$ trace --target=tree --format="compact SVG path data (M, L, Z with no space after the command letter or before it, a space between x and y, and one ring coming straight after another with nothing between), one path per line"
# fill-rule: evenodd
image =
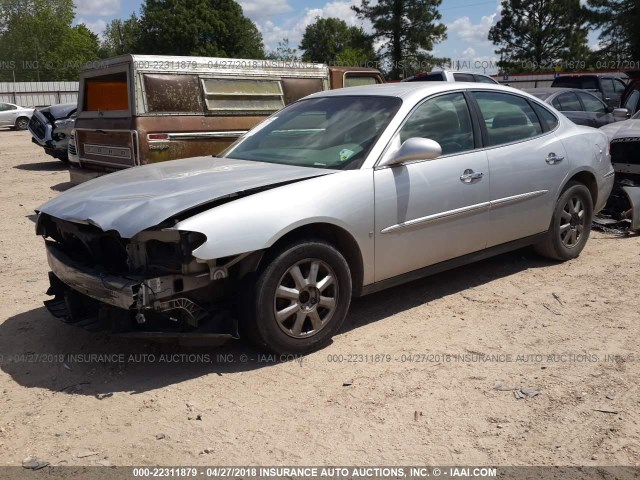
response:
M277 48L273 51L266 53L265 58L271 60L287 61L289 62L296 61L300 60L299 54L297 49L291 47L288 38L283 38L278 44Z
M365 34L362 28L353 26L348 26L346 22L337 18L316 18L315 22L306 27L300 46L302 52L302 60L310 62L318 62L332 65L338 63L338 58L342 56L342 60L365 62L375 60L375 53L371 37ZM348 57L344 54L348 50Z
M606 57L602 60L624 61L640 59L640 1L636 0L588 0L587 8L589 23L595 28L601 29L599 37L602 48L598 53L598 58Z
M103 41L101 45L101 56L106 58L126 54L137 53L140 40L140 21L134 12L128 19L113 19L106 27L103 36Z
M262 37L255 24L245 16L239 4L233 0L146 0L142 7L142 13L140 22L139 53L152 54L208 56L250 58L264 58L264 51Z
M0 0L0 49L4 65L11 67L0 70L0 79L7 81L13 80L24 81L77 80L80 67L88 61L98 59L98 38L83 25L71 26L75 16L73 0Z
M351 7L360 18L370 20L374 28L373 38L383 40L382 50L382 56L391 62L389 76L396 79L401 77L404 70L403 60L419 55L427 55L433 48L434 44L446 39L446 26L438 22L441 18L438 8L443 0L378 0L375 4L369 0L362 0L361 7Z
M490 29L488 38L500 48L494 51L501 56L500 66L511 71L515 69L523 71L551 70L563 60L570 62L585 60L588 55L586 18L584 10L580 6L580 0L503 0L501 19Z

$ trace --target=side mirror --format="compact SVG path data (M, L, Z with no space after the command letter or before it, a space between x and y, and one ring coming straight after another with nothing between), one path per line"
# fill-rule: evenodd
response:
M630 117L630 115L628 109L624 108L617 108L613 110L613 116L616 118L622 119L626 119Z
M442 154L442 150L440 144L434 140L417 137L413 137L406 140L396 152L382 161L378 166L389 166L417 160L429 160L437 158Z

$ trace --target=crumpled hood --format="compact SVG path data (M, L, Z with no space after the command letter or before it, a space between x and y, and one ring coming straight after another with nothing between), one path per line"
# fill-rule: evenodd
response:
M171 217L198 206L244 191L334 173L332 170L211 157L196 157L131 168L103 176L77 186L65 192L35 210L63 220L94 225L105 231L116 230L123 238L130 238L141 231L154 226Z
M70 103L66 104L62 104L54 105L36 110L43 113L45 117L49 118L53 118L55 120L66 118L77 109L77 103Z
M601 127L600 130L606 133L610 141L617 138L640 137L640 120L632 119L614 123Z

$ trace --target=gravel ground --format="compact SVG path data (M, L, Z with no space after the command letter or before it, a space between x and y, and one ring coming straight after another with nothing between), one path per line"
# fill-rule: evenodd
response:
M640 335L640 236L617 237L595 231L580 259L562 264L546 262L524 249L354 301L342 332L323 350L303 358L285 362L264 357L241 342L210 348L154 344L93 334L63 324L49 315L42 305L48 285L43 240L34 235L34 208L69 187L66 167L31 143L29 133L0 130L0 159L2 214L0 221L1 277L0 334L0 465L18 465L31 454L54 465L206 464L233 465L359 465L459 464L506 465L639 465L640 453ZM523 387L539 391L539 395L517 399L512 389Z

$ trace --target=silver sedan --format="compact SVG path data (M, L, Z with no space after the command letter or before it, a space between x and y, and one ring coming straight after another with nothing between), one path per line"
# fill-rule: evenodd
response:
M188 337L196 335L236 337L242 334L261 347L277 352L304 353L322 346L341 328L352 298L530 244L543 255L561 262L578 256L588 240L593 214L603 207L614 183L607 136L601 131L576 125L536 98L515 89L485 84L424 82L347 88L314 94L283 109L246 134L218 158L203 157L133 168L90 181L66 192L39 208L37 232L45 237L50 268L49 310L62 319L91 329L138 335Z
M35 110L35 109L20 106L8 103L0 103L0 127L10 127L17 130L25 130Z

